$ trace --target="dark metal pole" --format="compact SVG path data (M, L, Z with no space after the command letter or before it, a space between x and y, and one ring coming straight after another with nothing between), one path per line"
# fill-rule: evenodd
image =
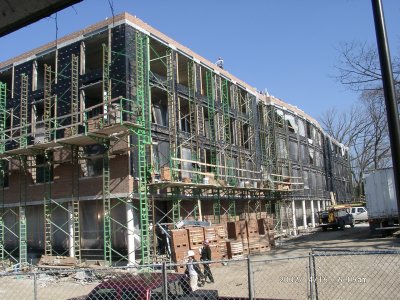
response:
M163 300L168 300L168 280L167 275L166 262L162 262L162 268L163 286Z
M400 222L400 180L399 176L400 168L400 126L398 110L395 94L392 72L391 62L386 30L385 26L383 10L381 0L372 0L372 6L373 10L376 34L378 48L381 68L383 86L384 90L389 132L391 147L394 178L395 187L399 217Z
M249 300L253 300L253 281L252 268L250 255L249 255L247 260L248 266L247 264L248 270L248 292Z

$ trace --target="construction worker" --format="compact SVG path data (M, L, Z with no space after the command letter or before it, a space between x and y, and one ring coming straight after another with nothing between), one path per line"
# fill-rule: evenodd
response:
M203 281L205 282L208 277L210 281L212 283L214 283L214 279L212 274L210 268L208 261L211 261L211 251L208 240L204 240L202 249L201 250L201 255L200 260L204 262L203 264L204 270L204 274Z
M186 267L185 274L189 275L190 279L190 286L192 291L196 291L200 285L201 286L202 286L201 282L199 285L199 277L202 282L203 280L203 275L200 269L198 264L194 264L198 261L195 260L195 254L193 250L189 250L187 254L187 259L188 259Z
M216 63L216 65L222 69L223 69L223 66L224 62L222 58L223 57L219 57Z

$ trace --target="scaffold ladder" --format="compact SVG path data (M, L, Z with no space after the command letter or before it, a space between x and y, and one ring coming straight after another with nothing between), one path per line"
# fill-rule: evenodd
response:
M79 157L79 148L76 144L71 147L72 171L72 216L73 220L71 220L73 224L73 244L74 256L79 262L81 259L81 254L80 231L80 219L79 196L79 176L80 172Z
M279 232L281 232L282 227L282 223L281 208L282 205L281 201L276 201L274 205L275 205L275 225L274 229Z
M19 261L21 265L26 264L27 262L27 227L25 211L25 207L21 206L20 205L19 212Z
M267 106L265 103L261 102L257 105L259 105L259 110L260 130L260 134L261 154L261 162L263 166L267 166L268 162L267 143L268 117L268 113Z
M181 199L179 199L180 194L178 188L173 188L172 193L172 217L174 224L177 224L180 220L181 222Z
M140 207L141 229L141 243L142 245L141 260L144 265L151 262L150 228L149 223L149 208L147 194L147 175L146 152L145 136L146 134L144 129L138 134L138 151L139 173L139 199Z
M136 45L136 64L137 104L141 109L141 114L137 119L140 127L130 130L137 135L138 145L137 144L139 176L139 185L138 189L139 195L139 200L141 243L141 263L146 264L151 263L151 236L149 222L150 224L149 204L147 192L147 173L146 146L151 144L151 125L150 108L149 75L150 66L149 57L149 43L148 36L136 31L135 39Z
M189 143L191 152L191 160L197 162L199 158L198 154L199 144L198 146L199 141L198 130L197 106L198 106L196 99L196 79L195 81L196 76L195 72L196 72L194 61L190 60L188 63L188 92L189 108L189 112L190 130L191 134ZM192 183L198 183L201 181L201 177L199 173L200 169L199 170L199 165L195 163L192 170L196 172L192 176Z
M269 132L268 130L267 141L267 145L268 165L268 172L271 174L277 174L277 166L276 155L275 134L275 108L271 105L269 106L268 107L268 123L267 121ZM274 180L274 178L271 179Z
M215 79L212 71L206 70L206 89L208 113L209 130L210 150L210 156L211 170L214 174L216 179L218 178L217 153L216 155L216 137L215 114Z
M166 60L167 64L167 72L168 94L168 107L169 129L170 151L171 177L171 181L179 181L178 163L176 159L178 156L178 145L177 122L176 118L177 112L177 103L175 87L175 79L174 56L174 52L170 48L167 52Z
M27 146L28 130L28 76L22 73L21 78L21 93L20 98L21 96L20 113L21 117L20 122L21 129L20 144L20 148L26 148Z
M78 90L79 82L78 83L79 75L79 58L76 54L72 54L71 61L71 126L71 135L74 135L78 133L79 111L79 88Z
M44 67L45 71L44 80L44 116L45 134L45 138L46 142L50 142L52 137L52 105L53 107L52 99L53 101L52 92L52 75L51 66L45 64Z
M217 191L213 193L214 197L213 205L213 209L214 221L218 224L220 223L221 219L221 199L220 190L218 189Z
M106 150L103 155L103 199L104 219L103 223L104 231L104 255L105 263L110 267L112 263L112 248L111 231L112 233L111 224L111 210L110 187L110 179L109 156L109 146L106 142Z
M1 260L4 260L5 258L5 244L4 235L5 227L3 217L3 213L2 211L0 218L0 256Z
M45 164L44 173L44 180L45 184L44 186L45 190L44 193L44 204L45 234L45 255L53 255L52 240L52 215L51 184L51 163L48 150L44 152L45 159L44 164Z
M222 107L223 115L224 137L224 141L227 145L231 145L231 136L230 115L230 109L229 88L229 84L227 80L225 79L221 79L221 93Z
M6 111L7 84L5 83L0 82L0 154L3 154L5 151L5 131L6 123L7 109Z
M235 221L236 219L236 211L235 190L231 188L228 188L224 190L225 195L224 193L225 198L227 201L228 206L225 211L225 208L224 210L224 214L227 215L227 220L230 221Z
M24 155L20 157L20 195L19 218L19 263L23 264L27 263L27 227L25 211L26 204L27 198L27 157Z
M0 161L0 203L2 207L1 206L0 219L0 256L1 260L5 260L5 242L4 238L5 230L5 226L3 218L4 212L4 186L5 176L6 166L5 168L6 161L2 159Z
M111 83L110 76L111 56L111 52L108 46L104 44L103 45L103 83L102 81L103 87L103 112L104 116L103 118L104 124L108 124L109 120L108 116L108 112L111 98Z

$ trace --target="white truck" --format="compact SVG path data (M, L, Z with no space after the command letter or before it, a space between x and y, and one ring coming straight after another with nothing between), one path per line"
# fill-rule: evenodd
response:
M364 180L365 186L365 192L370 230L380 230L384 236L391 230L395 230L399 228L399 220L396 196L394 183L393 168L386 168L375 170L365 176Z

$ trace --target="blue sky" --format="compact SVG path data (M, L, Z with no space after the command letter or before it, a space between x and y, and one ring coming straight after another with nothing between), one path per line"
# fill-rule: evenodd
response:
M370 0L220 0L190 1L186 0L84 0L83 2L57 13L58 27L58 38L111 16L109 1L113 4L115 14L126 11L136 16L209 60L215 61L219 55L224 58L226 70L260 90L268 89L269 93L303 110L315 118L331 107L345 109L358 99L358 95L342 86L331 76L335 74L334 66L338 60L340 43L355 41L376 43L371 4ZM0 39L0 62L55 39L57 34L54 15ZM392 57L398 54L400 47L400 0L383 0L384 10Z

